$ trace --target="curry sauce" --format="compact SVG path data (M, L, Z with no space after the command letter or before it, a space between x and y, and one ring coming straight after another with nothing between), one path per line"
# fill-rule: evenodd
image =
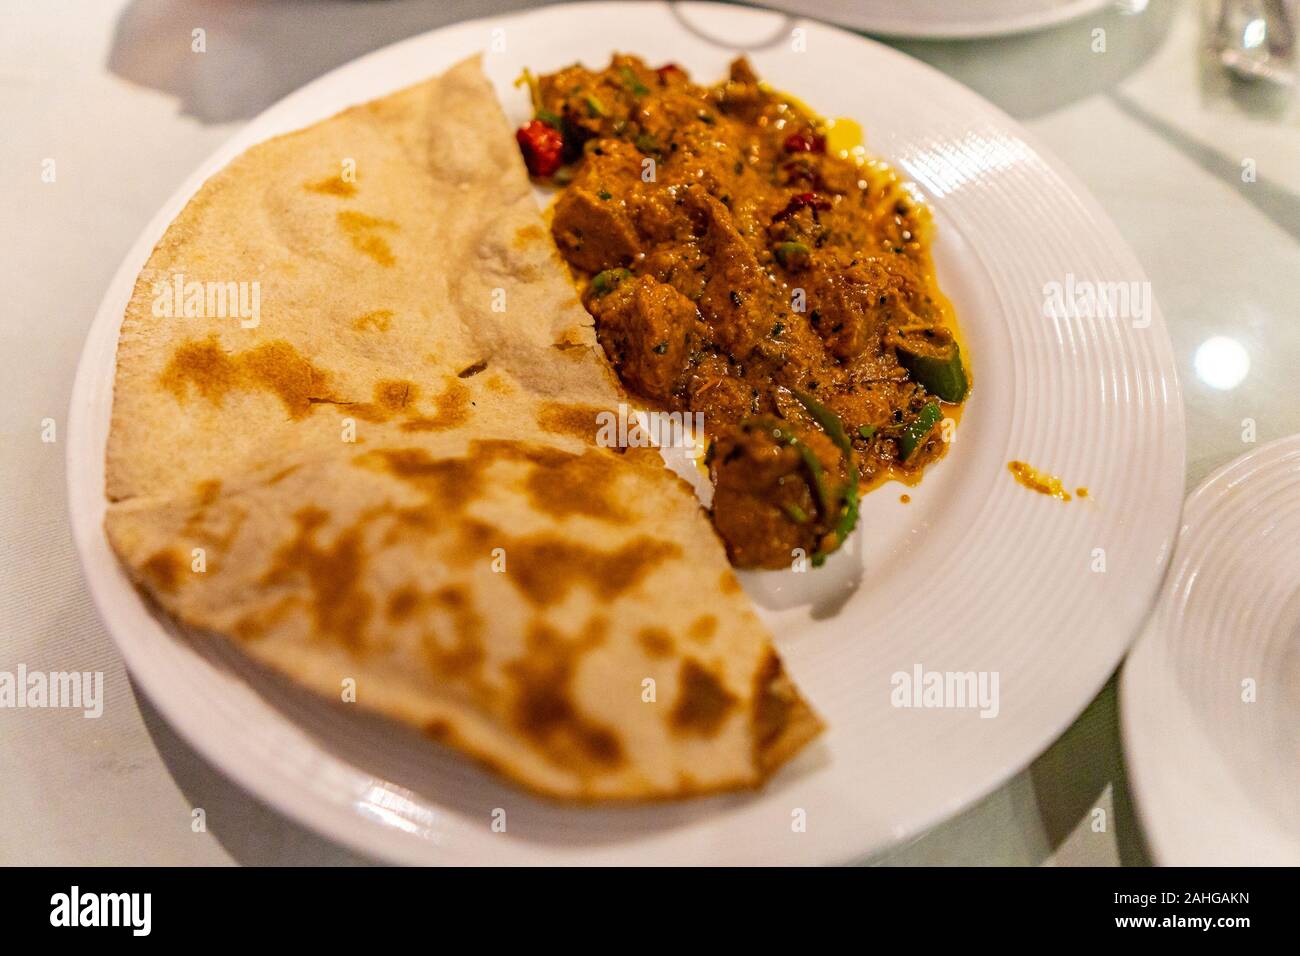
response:
M970 389L949 306L937 287L929 250L932 226L927 212L889 168L858 149L834 149L833 126L760 82L745 59L734 62L725 82L698 86L675 64L652 68L634 56L616 55L604 71L575 66L529 81L536 116L517 133L530 172L564 187L553 209L552 232L560 253L583 281L583 303L595 319L598 340L623 383L635 396L664 409L703 413L710 444L707 461L715 488L712 518L735 566L783 567L803 553L818 565L854 529L859 494L888 476L912 481L946 450L941 422L954 416Z

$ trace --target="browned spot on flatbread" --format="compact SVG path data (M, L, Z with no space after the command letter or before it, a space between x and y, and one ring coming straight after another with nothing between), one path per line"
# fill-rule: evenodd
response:
M415 401L418 394L418 387L411 382L404 380L386 380L378 383L375 387L375 402L383 408L393 411L398 411Z
M579 515L606 521L628 521L631 517L627 510L619 504L617 495L620 472L617 460L608 454L592 450L578 456L561 453L565 457L535 466L526 480L526 488L532 503L539 510L556 517Z
M433 592L429 600L436 617L449 616L452 622L453 641L447 642L435 631L426 634L422 644L434 675L452 678L460 677L477 669L484 658L482 642L483 619L476 611L466 590L457 586L446 586Z
M371 615L372 599L361 587L365 562L360 526L350 527L338 533L332 543L322 544L317 539L319 531L328 519L328 513L312 505L296 511L297 535L278 549L261 581L264 586L284 586L305 585L312 594L310 607L318 632L328 635L353 648L360 648L364 642L364 631Z
M272 392L279 398L292 418L301 418L310 412L314 401L322 394L329 376L306 359L288 342L276 340L239 353L226 353L215 334L204 340L189 340L176 348L160 376L161 383L180 401L186 400L192 390L219 407L230 392L260 390Z
M561 602L573 587L584 585L605 600L611 600L635 588L665 560L680 556L681 548L676 543L641 535L615 551L604 551L545 534L514 539L499 535L508 557L508 578L536 605L545 606Z
M340 175L326 177L322 179L304 184L304 188L308 191L343 198L348 198L354 196L356 192L356 187L355 183L343 180Z
M406 585L399 588L391 594L387 603L386 613L389 620L396 622L404 621L412 616L422 603L422 596L419 590L411 585Z
M404 411L416 402L419 394L418 386L408 380L384 380L374 384L372 401L368 403L354 403L346 405L346 412L365 421L376 422L388 421L395 415Z
M613 731L583 715L573 702L571 684L580 656L604 640L607 622L597 616L576 636L565 636L544 622L534 621L526 635L526 654L506 665L506 672L517 686L512 715L516 726L556 764L586 775L611 769L623 761L623 747Z
M182 534L194 542L202 543L206 548L229 549L247 516L247 510L228 501L225 508L214 508L221 494L222 482L218 480L204 480L195 485L195 502L182 529Z
M488 361L484 359L468 366L457 373L457 377L461 379L469 378L481 373L488 367Z
M197 508L207 508L216 502L222 487L222 481L215 479L211 479L198 482L196 488Z
M477 669L484 657L482 638L484 623L473 604L468 591L460 586L448 585L426 594L413 584L405 584L390 594L386 609L388 619L396 624L413 620L418 613L423 630L422 646L432 674L444 678L460 678Z
M752 714L754 759L756 765L767 771L777 766L790 755L789 742L782 742L799 710L805 711L805 719L817 720L806 713L806 707L799 699L797 690L784 672L781 660L772 649L767 648L763 662L756 673L753 690L753 710Z
M355 249L384 267L392 267L395 263L395 257L387 240L378 232L383 231L398 231L398 223L391 220L372 216L352 210L344 210L337 213L337 221L340 227L348 237Z
M358 331L376 331L387 332L391 326L391 322L394 314L392 310L386 309L377 309L365 313L353 320L352 327Z
M244 385L244 375L240 364L220 347L215 335L204 341L189 340L176 348L161 375L161 384L173 392L179 401L187 398L191 385L203 397L215 404L220 404L227 393Z
M401 426L404 431L421 432L446 430L460 426L468 420L471 403L471 390L464 382L450 377L443 392L435 398L435 412L432 416L412 418Z
M466 458L434 459L425 449L385 449L365 453L356 459L361 466L386 471L396 477L417 487L425 493L430 503L436 503L444 514L455 514L479 495L478 477L480 465Z
M275 341L246 352L240 357L248 371L249 377L261 387L273 391L281 400L294 419L305 415L310 407L312 397L324 383L326 376L305 359L287 342Z
M674 649L674 644L671 636L667 630L657 627L650 627L639 630L637 634L637 640L648 656L655 658L662 658L670 656Z
M783 675L782 663L776 654L768 650L762 665L756 674L755 683L753 724L756 749L761 752L781 735L787 725L790 705L785 695L779 692Z
M603 413L609 414L607 409L589 405L554 402L543 402L536 415L537 423L542 430L554 434L561 434L577 438L589 444L594 444L599 428L597 416Z
M694 641L701 643L707 643L711 641L717 629L718 623L716 616L708 613L697 618L690 626L688 636Z
M736 696L727 690L718 676L693 659L688 658L682 662L679 677L679 695L670 716L671 725L678 731L706 736L712 736L717 733L728 714L737 702Z
M473 441L470 446L470 454L476 460L484 464L500 461L513 461L548 468L558 467L576 457L574 453L550 446L524 441L501 439L483 439Z
M494 373L485 380L489 390L500 395L508 395L513 393L515 389L507 379L498 373Z
M471 441L466 457L436 459L425 450L418 448L379 449L357 456L356 463L362 467L383 470L423 491L431 505L436 505L442 514L456 513L478 496L485 471L498 461L514 461L544 469L560 468L577 457L573 453L527 442L489 439Z
M405 509L418 524L430 520L423 512L433 509L443 518L458 515L483 492L486 469L502 459L534 466L525 482L536 506L548 512L609 517L621 513L612 499L606 498L615 482L618 459L595 449L579 455L531 443L502 440L471 441L466 458L435 459L424 449L382 449L357 456L358 466L385 471L421 490L430 508ZM508 577L533 603L544 606L561 601L573 587L582 585L608 600L635 588L663 562L682 555L678 543L642 535L610 552L548 534L516 537L481 522L469 521L461 525L462 545L473 552L489 544L506 548Z
M501 547L504 552L505 536L496 528L483 522L472 519L463 523L459 530L458 548L465 554L488 555ZM505 555L507 562L506 566L508 571L508 555Z
M719 583L719 589L725 594L733 594L741 592L743 589L738 577L729 569L723 571Z
M146 579L158 590L168 593L174 592L180 583L186 566L181 556L173 549L163 549L156 552L143 563L141 570Z

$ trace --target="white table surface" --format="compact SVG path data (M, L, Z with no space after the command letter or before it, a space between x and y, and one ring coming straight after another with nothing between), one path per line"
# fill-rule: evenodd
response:
M63 425L81 342L108 280L140 229L185 176L241 124L297 86L369 50L450 22L533 4L498 0L7 0L0 8L0 205L3 243L0 332L0 669L104 671L106 707L97 721L68 710L0 710L0 864L344 864L368 861L299 827L242 793L180 740L132 684L86 593L65 517ZM1233 89L1199 61L1199 12L1193 0L1154 0L1137 16L1108 11L1040 34L987 41L894 43L965 82L1022 121L1090 187L1143 260L1169 325L1187 402L1189 491L1207 472L1244 452L1243 419L1253 419L1259 443L1300 429L1300 104L1249 89ZM1025 771L967 811L872 863L1107 865L1147 862L1125 778L1113 680L1073 727ZM1216 335L1235 339L1249 355L1250 371L1234 389L1215 389L1198 378L1194 359L1201 344ZM190 53L190 33L197 26L207 30L207 53ZM208 831L192 833L190 812L205 808ZM1106 52L1093 52L1094 29L1106 30ZM56 422L57 441L42 442L45 418ZM55 160L56 182L41 181L46 159ZM1256 182L1242 182L1246 160L1254 160Z

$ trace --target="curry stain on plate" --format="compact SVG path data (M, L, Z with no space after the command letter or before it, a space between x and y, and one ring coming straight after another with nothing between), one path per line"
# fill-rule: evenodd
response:
M1072 500L1071 494L1065 489L1063 481L1059 478L1041 471L1022 461L1008 461L1008 468L1018 483L1032 490L1067 502ZM1090 496L1087 487L1077 487L1074 495L1082 499Z

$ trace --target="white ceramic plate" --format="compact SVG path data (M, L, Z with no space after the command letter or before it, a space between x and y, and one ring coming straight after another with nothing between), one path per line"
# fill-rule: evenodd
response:
M999 36L1039 30L1075 19L1113 4L1114 0L763 0L764 5L817 18L877 35L938 39L955 39Z
M1044 317L1044 284L1076 279L1144 282L1140 267L1095 202L1009 118L945 76L884 46L814 23L802 23L806 49L794 50L782 15L733 6L614 3L561 6L443 29L371 54L310 84L253 121L185 184L143 233L108 289L84 350L70 415L69 480L74 533L94 598L139 685L192 744L243 786L282 811L339 840L386 859L415 862L813 863L857 859L953 814L1019 770L1066 728L1112 673L1152 602L1175 531L1183 480L1183 412L1170 345L1157 311L1142 320ZM506 46L483 61L514 121L527 117L526 95L511 85L523 66L549 71L578 59L602 66L613 50L637 51L652 62L676 61L704 80L722 76L736 44L748 46L759 74L831 115L861 120L872 149L898 163L934 206L938 228L936 266L963 324L975 386L953 448L903 505L896 485L869 495L853 543L816 573L748 574L746 582L799 685L830 725L828 733L760 793L644 808L578 809L538 802L383 722L342 713L258 671L230 648L175 637L151 614L119 569L103 537L103 468L117 327L134 278L156 240L202 180L249 145L440 71L496 39ZM898 708L891 704L892 675L917 668L998 674L999 714L987 720L971 709ZM1014 484L1005 464L1021 458L1093 490L1090 500L1062 503ZM490 828L496 808L507 810L507 833ZM1105 549L1107 572L1090 571L1097 549Z
M1181 535L1156 613L1124 667L1121 685L1121 717L1128 770L1150 850L1163 865L1300 865L1300 609L1300 438L1299 434L1259 447L1211 475L1185 502Z

